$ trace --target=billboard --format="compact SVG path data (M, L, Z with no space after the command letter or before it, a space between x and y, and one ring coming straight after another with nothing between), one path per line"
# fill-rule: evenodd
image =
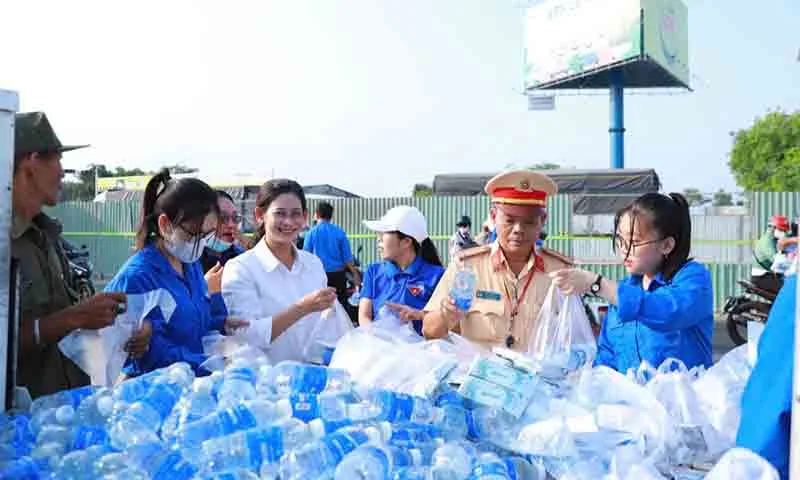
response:
M688 9L680 0L642 0L642 7L644 11L644 51L651 61L655 62L670 74L688 87L690 79L688 45Z
M642 52L641 0L539 0L527 9L525 29L525 89L533 88L627 60L640 57ZM669 0L652 0L657 3Z

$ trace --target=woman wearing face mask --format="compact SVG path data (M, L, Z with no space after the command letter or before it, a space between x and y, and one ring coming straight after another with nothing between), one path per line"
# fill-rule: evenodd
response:
M426 219L418 209L408 206L400 206L390 209L380 220L364 222L367 227L379 234L379 247L384 260L369 266L364 275L363 286L360 294L359 315L359 325L365 325L372 321L384 305L396 311L403 320L412 321L416 331L421 334L424 313L423 309L433 294L444 272L436 247L428 236Z
M258 228L258 241L254 247L228 263L223 272L222 289L226 304L232 315L248 320L250 325L245 335L251 345L264 349L273 363L286 360L303 360L303 351L309 334L317 323L324 320L320 314L332 307L336 298L335 289L327 287L327 276L320 260L316 256L296 248L296 241L307 220L307 204L303 189L297 182L285 179L275 179L267 182L260 188L254 213Z
M212 275L207 283L198 260L208 239L217 231L218 214L217 195L209 186L199 180L188 178L171 181L169 171L162 171L150 180L144 192L142 221L136 239L136 251L106 287L106 291L118 291L133 295L163 289L171 296L177 306L167 319L159 307L146 316L152 324L153 332L147 352L139 359L129 362L125 372L133 376L183 361L191 365L198 374L208 373L198 367L207 359L203 353L202 338L214 329L227 333L248 323L229 318L220 291L220 274Z
M229 194L219 189L216 193L218 197L219 219L219 228L215 235L210 238L205 247L201 260L204 273L216 268L224 266L229 260L243 253L245 249L237 243L240 237L239 225L243 217L237 212L234 200Z
M677 358L690 368L701 365L708 367L712 364L713 296L711 275L705 266L689 258L691 246L691 223L688 204L682 195L673 193L668 196L657 193L649 193L637 199L634 203L617 214L615 221L615 249L621 256L629 275L618 283L591 272L578 269L567 269L552 273L553 281L565 294L583 294L591 292L608 300L611 305L598 340L598 351L595 364L607 366L623 373L639 367L643 360L656 367L669 358Z

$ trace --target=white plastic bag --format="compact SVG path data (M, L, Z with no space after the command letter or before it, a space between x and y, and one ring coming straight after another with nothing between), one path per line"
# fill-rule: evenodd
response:
M779 480L779 476L774 467L761 457L755 453L749 450L740 448L733 448L727 452L705 478L707 480Z
M303 359L308 362L319 363L328 363L322 361L326 356L326 352L332 351L340 339L354 328L348 314L337 300L332 307L324 311L308 335L305 344L303 351Z
M99 330L77 330L64 337L58 344L60 350L83 370L90 377L92 385L111 386L115 382L128 356L124 349L125 344L136 331L140 328L145 317L156 308L160 308L162 315L167 323L177 306L170 293L163 288L142 294L127 296L127 307L125 312L117 316L112 325Z
M585 366L591 366L597 351L596 340L592 331L581 299L577 296L563 296L555 286L551 284L538 316L536 325L533 330L527 353L542 365L544 369L554 368L569 371L574 371Z

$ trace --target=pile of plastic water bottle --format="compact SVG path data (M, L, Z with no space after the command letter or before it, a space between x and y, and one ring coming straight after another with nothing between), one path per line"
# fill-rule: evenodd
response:
M741 353L736 351L708 372L689 372L679 366L657 370L646 366L626 377L604 368L587 369L576 379L539 381L534 399L521 418L467 401L446 380L429 399L353 384L346 371L287 361L271 367L263 358L236 358L223 370L197 379L188 365L181 363L126 381L113 388L84 387L36 399L29 411L0 417L0 479L260 479L410 479L486 480L593 479L622 480L703 478L703 474L686 467L693 462L716 459L733 444L725 428L735 428L738 400L750 369ZM707 394L698 396L697 382Z

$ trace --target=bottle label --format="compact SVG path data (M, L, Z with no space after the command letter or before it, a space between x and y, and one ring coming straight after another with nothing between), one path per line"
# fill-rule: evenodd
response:
M266 462L270 464L278 462L284 453L284 444L283 433L280 427L275 426L270 428L247 431L246 436L246 443L249 451L250 469L257 471L261 469L262 464Z
M158 412L162 421L169 415L179 398L179 394L176 386L172 385L158 383L151 386L143 402L151 407Z
M468 298L459 296L454 296L453 299L457 308L462 311L467 311L471 308L472 302L472 297Z
M305 365L303 367L302 374L297 376L292 386L293 391L309 393L320 393L325 390L328 379L328 373L326 368L324 367Z
M179 452L171 452L162 462L155 473L152 475L153 480L175 480L192 479L197 474L197 470L190 464L184 460Z
M359 446L369 441L367 434L362 431L351 431L347 432L338 432L325 437L321 441L332 454L336 465L349 453L356 449Z
M381 401L385 402L389 407L382 419L393 423L407 421L411 419L414 410L415 398L406 394L384 391L380 397Z
M474 440L478 440L480 438L479 434L479 430L476 421L475 416L473 411L469 410L466 413L466 418L468 430L468 437Z
M91 427L81 426L76 431L73 443L73 450L82 450L90 447L94 445L102 445L108 443L108 434L104 428L98 427Z
M293 393L289 398L292 408L294 417L307 423L315 419L320 417L320 409L317 395L301 393Z
M478 464L473 470L472 473L473 477L478 478L489 477L487 478L508 477L508 472L505 464L496 461L494 462Z
M255 385L256 381L256 374L254 370L250 368L240 368L242 367L229 370L225 373L225 381L231 380L235 380L242 381Z
M519 480L517 476L517 471L516 466L512 458L510 456L504 460L509 479L512 480Z
M388 458L386 458L385 452L381 452L386 460L385 462L385 466L387 474L398 469L398 468L414 466L415 464L414 457L412 454L412 449L395 448L391 448L393 463L390 467Z
M226 434L238 431L245 430L256 427L257 423L253 414L247 406L243 405L239 405L233 408L219 412L219 418L223 428L223 432Z

